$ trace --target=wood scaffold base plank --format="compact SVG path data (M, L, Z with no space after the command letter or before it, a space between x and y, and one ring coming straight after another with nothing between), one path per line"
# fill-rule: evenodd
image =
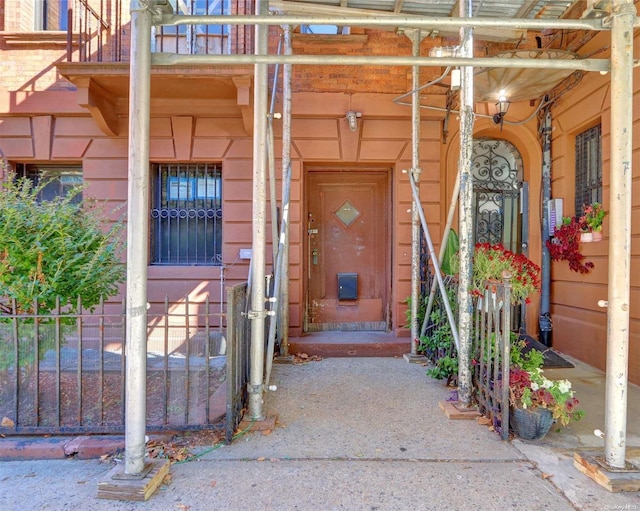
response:
M640 468L627 462L627 467L621 470L607 469L604 460L603 450L598 452L574 453L574 466L582 473L586 475L597 483L611 492L629 492L640 491Z
M452 420L474 420L481 416L480 412L475 408L464 408L458 401L440 401L439 405L447 417Z
M161 460L145 461L145 468L140 476L129 476L125 474L123 465L118 465L113 468L98 485L97 497L102 499L136 501L144 501L148 500L161 484L165 478L169 473L170 464L169 460L163 459Z

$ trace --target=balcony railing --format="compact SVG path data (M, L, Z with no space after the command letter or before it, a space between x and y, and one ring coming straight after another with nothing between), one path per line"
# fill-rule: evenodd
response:
M130 20L127 8L129 2L122 0L75 0L68 9L67 37L67 61L72 62L120 62L129 60L130 42ZM251 27L226 25L181 25L153 27L151 45L152 51L185 54L247 54L253 52L253 37ZM237 2L228 0L171 0L178 14L211 15L243 14L252 12L252 1Z

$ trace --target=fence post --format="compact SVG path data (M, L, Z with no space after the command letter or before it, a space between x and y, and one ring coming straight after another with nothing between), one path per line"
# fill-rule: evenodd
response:
M502 275L503 283L503 298L501 334L502 340L502 378L501 401L501 436L502 440L507 440L509 435L509 397L510 369L511 327L511 282L512 274L504 270Z

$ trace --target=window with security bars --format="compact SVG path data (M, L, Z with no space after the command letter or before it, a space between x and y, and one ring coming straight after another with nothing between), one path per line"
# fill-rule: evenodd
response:
M584 205L588 205L597 202L602 203L602 168L601 145L601 125L597 125L576 136L575 151L576 184L575 195L575 207L576 217L582 214Z
M157 265L221 265L222 258L222 181L220 164L154 164L152 168L153 176L151 220L151 263Z
M49 201L59 197L64 197L75 188L83 186L83 180L82 167L77 165L47 165L25 164L16 164L16 176L22 178L26 178L32 181L35 186L44 185L37 196L40 201ZM71 203L78 204L82 202L82 192L80 191L71 199Z

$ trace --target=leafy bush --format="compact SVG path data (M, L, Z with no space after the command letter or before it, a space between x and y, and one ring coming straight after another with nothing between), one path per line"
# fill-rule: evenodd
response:
M28 178L14 179L10 175L0 194L0 312L9 313L11 309L11 300L15 299L19 313L32 313L36 299L39 309L46 311L54 310L58 296L62 307L68 307L71 311L75 310L78 296L86 308L91 308L98 304L101 296L107 297L117 293L119 284L125 280L125 268L120 259L120 255L123 245L121 238L122 224L118 222L109 227L104 211L95 200L86 199L78 206L71 201L82 189L78 188L71 193L51 201L39 201L38 194L47 183L42 181L37 187Z

